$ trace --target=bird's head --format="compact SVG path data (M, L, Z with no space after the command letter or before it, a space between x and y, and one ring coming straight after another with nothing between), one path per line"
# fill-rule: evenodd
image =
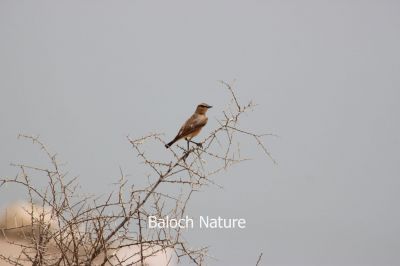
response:
M196 113L199 114L205 114L209 108L211 108L213 107L205 103L202 103L198 105L196 109Z

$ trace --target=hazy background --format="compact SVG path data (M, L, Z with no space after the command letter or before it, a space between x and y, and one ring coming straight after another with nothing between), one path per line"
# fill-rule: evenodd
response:
M194 197L188 214L247 218L247 230L192 231L189 237L195 245L210 245L210 254L219 260L209 260L207 265L254 265L260 252L264 252L263 265L400 265L400 125L400 1L104 1L1 1L0 7L0 176L15 175L18 170L9 166L9 162L37 162L38 154L30 144L16 139L18 133L38 134L66 163L72 177L79 174L83 191L102 194L110 190L109 185L118 178L120 165L133 180L141 178L145 172L127 143L126 135L137 136L153 131L164 132L169 141L197 103L204 101L216 107L210 111L209 129L216 125L214 119L226 103L228 95L216 81L222 79L228 81L235 79L239 97L244 102L253 98L260 106L243 122L243 127L280 134L280 139L268 138L265 142L279 163L275 165L254 147L254 141L244 138L241 142L254 160L235 167L217 180L224 188L209 188ZM20 198L25 192L10 188L0 191L0 206Z

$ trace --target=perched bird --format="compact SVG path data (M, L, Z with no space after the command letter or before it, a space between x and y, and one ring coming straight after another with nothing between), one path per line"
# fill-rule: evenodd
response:
M172 141L165 145L166 148L168 148L172 145L177 141L183 138L187 141L188 146L189 148L189 142L195 143L196 145L201 146L201 143L197 143L193 141L192 142L192 138L198 135L203 127L205 126L208 120L206 113L209 108L213 107L205 103L200 103L197 107L193 115L183 124L175 138Z

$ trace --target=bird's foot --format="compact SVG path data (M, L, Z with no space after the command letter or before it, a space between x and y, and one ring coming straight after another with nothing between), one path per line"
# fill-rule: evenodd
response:
M201 142L197 142L190 140L188 140L188 150L189 148L189 142L190 142L197 145L197 147L198 147L202 148L203 146Z
M185 153L182 158L183 161L186 162L186 160L189 155L189 151L185 152Z

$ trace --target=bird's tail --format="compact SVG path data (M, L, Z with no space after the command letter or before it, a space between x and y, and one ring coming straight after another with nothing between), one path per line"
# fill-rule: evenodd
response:
M169 146L172 146L178 139L179 138L174 138L172 141L165 145L165 146L167 149L171 147Z

